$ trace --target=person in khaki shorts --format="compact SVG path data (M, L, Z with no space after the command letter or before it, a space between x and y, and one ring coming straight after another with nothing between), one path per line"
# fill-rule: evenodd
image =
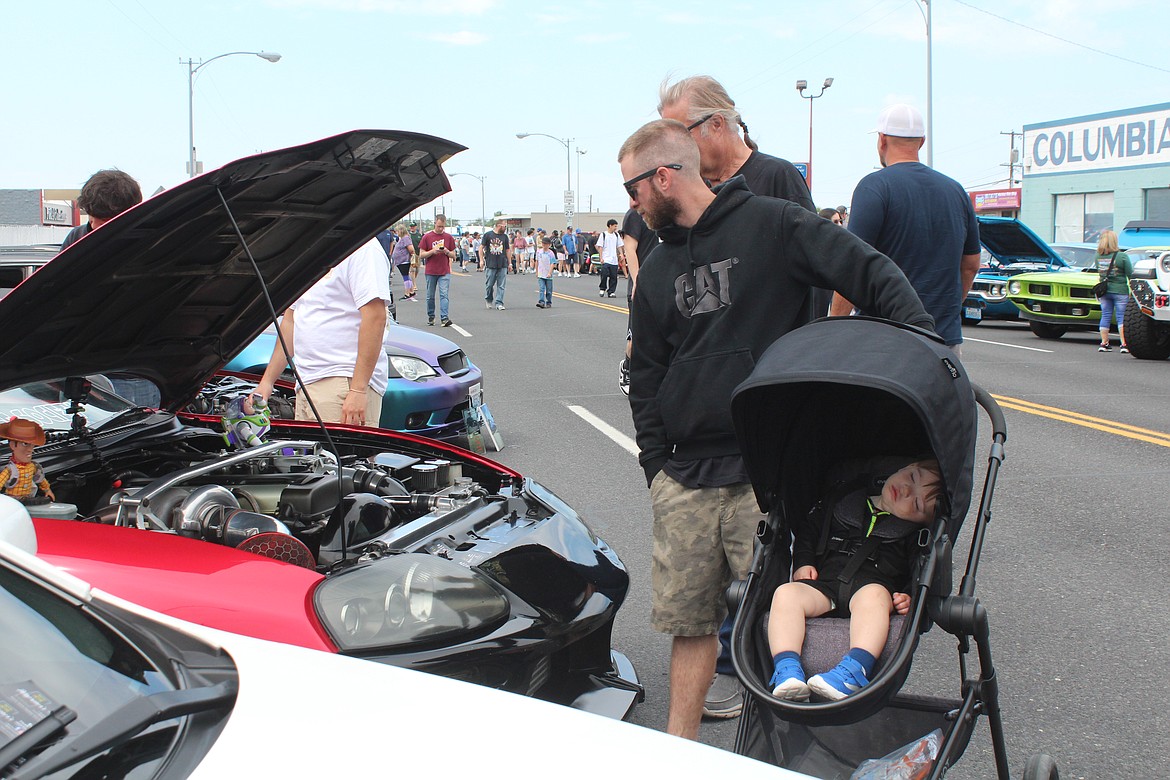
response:
M389 284L389 259L376 239L372 239L330 271L285 312L279 328L293 354L286 356L278 339L266 371L255 392L267 400L290 358L294 357L304 388L298 388L295 417L299 420L315 420L309 401L310 397L322 421L362 426L377 426L388 378L388 360L382 345L391 294Z
M672 636L668 733L695 740L718 653L717 631L727 611L723 601L726 584L749 569L755 528L760 515L731 420L731 395L773 341L807 321L809 290L815 286L861 296L878 316L930 329L932 321L909 283L893 262L856 237L793 202L753 195L740 177L734 177L713 193L700 175L700 151L686 124L660 119L643 126L624 143L618 157L630 203L662 241L640 268L631 309L632 349L629 394L641 464L650 487L653 515L652 628Z

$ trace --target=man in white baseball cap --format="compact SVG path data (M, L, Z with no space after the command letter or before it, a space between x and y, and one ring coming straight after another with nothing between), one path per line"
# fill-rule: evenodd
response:
M877 122L877 150L882 169L863 178L854 190L847 229L893 260L904 272L935 321L935 329L958 354L962 343L961 306L978 270L980 249L978 227L970 198L959 183L919 162L919 152L926 138L922 114L909 104L893 104L882 111ZM830 312L835 315L848 314L853 308L852 303L836 295Z
M912 106L905 104L894 104L883 110L879 116L876 132L883 135L901 138L916 138L924 141L925 129L922 115Z

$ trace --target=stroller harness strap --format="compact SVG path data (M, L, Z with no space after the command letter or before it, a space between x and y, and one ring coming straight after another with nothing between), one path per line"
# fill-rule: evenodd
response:
M820 535L816 549L816 560L823 560L828 553L848 556L848 561L834 579L837 585L839 603L847 601L853 582L867 562L884 578L897 578L902 572L892 559L901 558L901 553L889 545L905 546L906 538L920 530L917 526L875 507L868 496L864 496L864 509L852 512L852 522L843 523L844 515L837 515L837 519L850 528L843 535L841 531L834 534L833 524L835 515L841 507L844 500L857 491L868 492L867 488L880 487L881 481L865 478L849 480L832 491L820 505L814 508L810 515L820 517Z

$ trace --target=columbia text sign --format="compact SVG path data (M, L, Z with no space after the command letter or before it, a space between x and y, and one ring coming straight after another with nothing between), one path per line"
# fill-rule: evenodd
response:
M1170 103L1024 126L1024 176L1096 171L1170 164Z

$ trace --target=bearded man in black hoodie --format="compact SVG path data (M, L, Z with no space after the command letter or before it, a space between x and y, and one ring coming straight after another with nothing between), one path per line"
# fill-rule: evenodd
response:
M696 740L705 696L713 675L718 648L717 630L726 613L722 595L731 578L744 576L750 565L754 529L760 517L735 436L730 411L731 394L771 343L807 320L808 298L813 287L837 290L879 316L931 329L933 323L907 279L892 261L849 233L792 202L752 195L738 175L712 191L701 179L699 149L683 123L659 119L640 128L621 146L619 161L631 204L662 240L642 264L632 310L633 348L629 394L639 449L653 504L652 626L672 637L668 733Z

